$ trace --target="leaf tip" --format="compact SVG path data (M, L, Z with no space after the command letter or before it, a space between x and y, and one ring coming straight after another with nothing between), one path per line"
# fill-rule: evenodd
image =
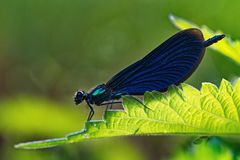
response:
M19 149L39 149L48 148L55 147L55 146L67 143L67 139L65 138L52 138L54 139L49 139L36 141L28 142L21 143L14 145L14 148Z
M174 22L175 20L175 16L171 13L170 12L169 16L168 16L170 21Z
M219 89L222 90L224 90L228 92L229 93L231 93L233 89L232 86L232 84L230 82L223 78L220 84L220 85Z
M19 144L15 144L13 147L16 149L21 149L22 148L22 144L20 142Z

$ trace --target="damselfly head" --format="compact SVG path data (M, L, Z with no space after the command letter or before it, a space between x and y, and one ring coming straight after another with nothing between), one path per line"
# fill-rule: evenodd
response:
M74 100L76 105L80 104L82 101L86 99L87 95L87 93L83 92L85 91L79 90L75 93Z

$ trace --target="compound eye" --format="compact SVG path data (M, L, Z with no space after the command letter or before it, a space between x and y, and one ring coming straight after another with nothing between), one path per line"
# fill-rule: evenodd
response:
M82 91L78 91L78 95L83 95L85 93Z
M82 91L78 91L76 92L75 93L75 97L80 97L84 95L84 92Z
M84 97L84 92L82 91L78 91L75 93L75 96L74 100L76 104L79 104L83 101Z

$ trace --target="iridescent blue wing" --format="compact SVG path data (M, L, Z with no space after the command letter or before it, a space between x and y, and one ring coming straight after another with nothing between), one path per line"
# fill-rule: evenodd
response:
M205 47L203 45L204 39L201 31L197 29L187 29L176 34L167 40L140 60L129 66L114 76L111 80L106 83L106 86L111 89L113 93L120 94L124 94L141 95L145 92L155 90L163 91L167 89L170 85L174 84L178 84L182 82L188 78L195 70L199 64L203 56L205 51Z

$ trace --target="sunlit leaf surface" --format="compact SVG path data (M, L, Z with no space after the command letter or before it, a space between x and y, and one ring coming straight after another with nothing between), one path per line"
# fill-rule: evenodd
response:
M104 120L86 122L84 129L78 132L72 133L67 135L63 138L57 139L50 139L42 141L38 141L18 144L14 147L18 148L33 149L50 147L55 146L60 144L78 142L84 140L98 138L118 136L137 135L181 135L185 134L194 135L236 135L240 134L240 122L239 118L240 110L240 79L233 87L227 80L222 80L219 88L210 83L203 83L202 87L200 91L187 84L182 84L181 88L174 86L170 87L166 93L161 93L156 91L152 92L146 92L144 96L144 102L138 99L130 96L123 97L124 110L112 110L105 112Z

